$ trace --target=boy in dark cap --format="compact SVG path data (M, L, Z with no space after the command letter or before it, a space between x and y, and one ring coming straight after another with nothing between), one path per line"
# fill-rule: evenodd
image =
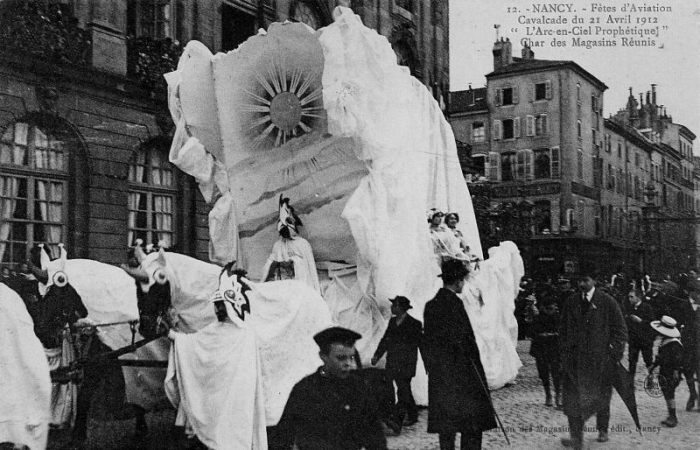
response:
M351 330L340 327L331 327L313 336L320 349L319 355L324 363L315 373L304 378L295 385L289 397L284 412L275 432L275 442L270 445L271 450L281 449L318 450L330 449L339 450L385 450L387 446L382 427L377 415L376 407L363 380L352 372L356 368L355 355L355 342L362 336Z
M394 419L399 425L404 424L404 418L406 414L406 427L415 424L418 419L418 410L411 389L411 379L415 376L418 351L422 336L422 323L409 315L408 310L412 308L409 298L397 296L391 300L391 311L393 316L389 321L387 329L379 344L371 361L372 365L376 365L383 355L387 352L386 369L388 374L396 385L397 391L397 402L395 406Z

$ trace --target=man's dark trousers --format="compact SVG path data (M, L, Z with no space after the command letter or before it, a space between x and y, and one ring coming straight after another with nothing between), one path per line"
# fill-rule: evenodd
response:
M411 377L402 377L393 379L397 387L397 393L396 416L397 420L402 420L405 412L409 421L414 422L418 417L418 410L411 389Z

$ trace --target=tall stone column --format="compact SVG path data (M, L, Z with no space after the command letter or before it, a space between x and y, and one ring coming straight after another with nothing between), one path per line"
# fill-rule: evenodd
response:
M126 75L127 69L127 55L125 34L126 28L127 0L93 0L92 5L91 16L88 25L92 36L92 64L94 68L120 75Z

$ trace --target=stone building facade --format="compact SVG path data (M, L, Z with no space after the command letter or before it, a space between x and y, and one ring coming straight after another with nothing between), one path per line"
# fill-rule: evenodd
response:
M494 217L498 216L498 206L507 203L523 210L518 217L527 223L527 236L520 241L526 264L533 275L552 276L575 272L580 261L592 260L598 263L602 272L611 273L617 271L659 273L663 270L682 272L695 265L693 160L692 145L695 135L683 125L675 123L657 103L655 86L639 104L630 92L628 104L612 118L604 119L603 114L605 83L573 61L537 60L530 48L524 47L520 58L512 57L512 43L501 38L493 47L494 70L486 75L487 87L451 93L449 113L456 139L470 146L470 166L465 168L472 192L489 197ZM656 240L653 246L645 245L652 236Z
M28 0L0 1L0 266L17 267L34 245L66 243L71 258L89 258L109 263L123 263L126 247L139 238L148 244L163 241L175 250L206 260L208 251L208 207L191 177L182 173L167 160L174 125L169 113L163 74L174 70L185 43L195 38L215 52L231 50L273 21L297 20L317 29L332 22L332 9L338 4L352 7L365 23L387 37L394 47L398 59L439 98L449 85L448 0Z

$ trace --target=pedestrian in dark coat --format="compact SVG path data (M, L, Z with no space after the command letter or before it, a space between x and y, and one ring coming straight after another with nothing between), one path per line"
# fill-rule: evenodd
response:
M583 448L583 427L585 422L591 415L596 414L597 428L599 432L598 442L608 442L609 411L612 392L612 376L616 363L622 358L627 337L627 328L621 311L617 301L596 288L592 268L581 272L579 283L580 293L573 295L564 303L560 331L560 344L563 375L563 389L564 411L569 420L570 438L562 440L563 445L579 449Z
M670 428L677 426L678 422L676 413L675 396L675 390L679 383L682 370L683 356L683 346L680 339L681 334L676 327L677 323L674 319L668 316L663 316L661 320L651 322L651 328L655 330L662 338L659 348L656 360L651 368L660 367L660 382L663 395L667 404L668 414L668 418L660 423Z
M468 271L461 261L449 260L442 263L442 276L444 285L433 299L426 304L424 312L424 345L422 349L428 375L429 403L428 433L439 433L440 450L453 450L456 432L461 433L461 449L481 449L482 431L494 429L497 425L478 348L470 321L461 299L455 294L462 291Z
M418 410L411 389L411 379L415 376L416 370L418 351L422 338L422 323L409 315L408 310L412 308L409 298L398 296L390 300L392 304L391 309L393 316L389 321L387 329L378 346L371 361L374 366L383 355L387 352L386 370L397 387L397 402L394 415L395 422L402 425L406 414L406 426L414 425L418 419Z
M635 375L637 363L640 351L647 369L653 364L653 346L655 334L650 326L651 321L655 320L655 314L653 308L649 305L642 302L642 293L638 290L630 290L625 303L624 314L629 336L628 345L628 359L629 363L628 370L632 377Z
M555 300L549 297L541 302L540 308L536 309L537 313L534 317L531 328L532 342L529 354L535 358L538 375L542 382L545 393L545 406L553 406L550 388L550 375L554 386L556 404L557 408L562 407L561 388L561 370L559 352L559 327L560 319Z
M376 406L363 379L353 373L356 367L355 359L356 355L355 342L362 336L351 330L339 327L333 327L316 334L314 338L320 348L320 355L324 364L314 373L304 378L295 385L290 395L281 418L272 437L268 443L270 450L292 449L305 450L386 450L387 446L382 427L377 415Z

